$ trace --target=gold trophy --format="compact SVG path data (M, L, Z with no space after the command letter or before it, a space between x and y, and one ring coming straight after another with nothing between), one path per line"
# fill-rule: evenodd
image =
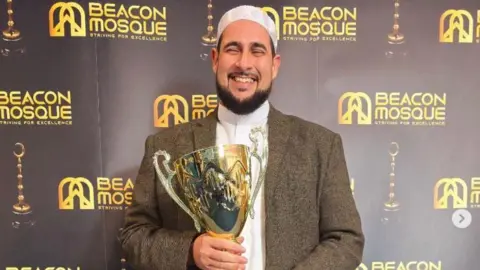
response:
M13 212L15 216L15 221L12 222L12 226L17 229L21 227L29 227L34 225L36 223L32 219L32 211L31 207L25 200L23 193L23 180L21 159L25 153L25 146L21 143L14 144L21 147L21 151L22 152L18 153L14 151L14 155L17 159L18 164L17 165L18 173L17 177L18 183L17 187L18 189L18 202L13 205Z
M383 218L382 217L384 223L387 223L393 219L399 218L395 214L400 210L400 203L396 200L394 188L395 184L395 158L399 151L399 146L397 142L392 142L391 145L394 149L390 149L389 153L391 157L391 169L389 187L389 192L388 201L384 203L384 212L385 214Z
M242 230L249 214L253 218L254 214L253 207L256 196L265 178L268 145L266 141L266 131L260 128L255 128L250 134L250 140L254 143L252 148L242 144L233 144L219 145L201 149L182 156L173 162L174 170L170 168L171 157L166 151L160 150L154 154L154 165L161 183L169 195L193 220L198 232L205 232L214 237L236 241ZM257 180L252 179L252 159L257 159L260 165L260 173ZM159 155L164 157L163 166L166 171L166 176L161 172L158 160ZM259 154L259 147L263 148Z
M25 46L24 46L21 34L19 30L14 28L15 23L13 16L14 13L12 5L13 0L7 0L8 28L2 31L3 39L5 43L1 49L2 55L7 56L14 54L23 54L25 51Z
M386 56L390 58L394 56L395 55L401 55L405 56L406 55L406 51L400 45L405 43L405 37L401 32L400 34L399 17L399 12L400 0L394 0L394 11L392 32L388 34L388 42L391 46L389 48L386 53Z
M200 58L203 60L207 60L209 53L210 47L212 47L216 45L217 40L216 35L212 21L213 19L212 10L213 6L212 4L212 0L209 0L209 2L207 6L208 10L208 14L207 18L208 20L207 33L203 35L201 39L201 44L206 47L204 47L203 50L204 52L200 54ZM205 50L209 50L206 53Z

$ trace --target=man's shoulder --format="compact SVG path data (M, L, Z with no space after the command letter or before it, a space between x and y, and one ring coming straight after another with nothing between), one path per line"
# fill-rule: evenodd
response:
M158 130L149 136L156 140L158 139L162 139L173 138L178 134L182 134L180 133L187 132L191 127L191 122L184 122L186 123L181 123L164 128L162 128Z
M294 133L305 136L308 136L317 139L324 139L331 140L335 137L340 135L336 132L329 128L321 124L310 121L305 119L298 116L288 114L284 114L284 118L285 116L291 124L292 122L294 129Z
M306 151L318 152L326 160L328 155L330 154L333 148L343 147L342 138L340 134L321 124L310 121L294 115L285 115L285 116L291 124L290 141L295 145Z
M154 141L161 140L163 141L175 138L179 136L184 136L192 131L192 127L195 126L199 127L204 126L212 119L204 118L198 118L200 119L195 119L182 123L180 123L163 128L161 128L148 136Z
M198 119L187 121L189 122L180 123L167 127L161 128L148 136L148 140L149 139L154 142L168 142L174 139L179 136L183 136L191 132L193 125L204 124L206 121L205 117L200 119Z

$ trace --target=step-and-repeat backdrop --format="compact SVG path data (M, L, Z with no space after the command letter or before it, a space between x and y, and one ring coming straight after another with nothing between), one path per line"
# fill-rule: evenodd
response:
M216 25L225 11L239 4L254 4L263 8L275 20L279 34L279 53L282 57L282 66L270 100L280 110L326 126L342 135L351 178L351 187L361 215L366 236L364 259L359 270L439 270L475 270L480 268L480 166L479 162L480 98L478 64L480 60L480 3L476 0L365 0L310 1L292 0L249 1L193 0L51 1L6 0L0 7L0 123L0 268L5 270L48 269L114 270L130 268L123 257L117 237L123 223L124 210L130 204L146 136L159 130L209 114L217 103L209 53L215 41Z

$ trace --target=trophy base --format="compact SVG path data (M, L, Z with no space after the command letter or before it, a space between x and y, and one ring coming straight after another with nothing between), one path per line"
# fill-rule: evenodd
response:
M0 52L3 56L20 55L24 54L26 51L26 47L22 38L13 39L9 39L5 38L3 40L2 48L1 46Z
M12 223L12 227L16 229L27 228L29 228L35 225L36 221L33 218L33 211L26 212L24 213L20 212L12 211L14 215L14 220Z

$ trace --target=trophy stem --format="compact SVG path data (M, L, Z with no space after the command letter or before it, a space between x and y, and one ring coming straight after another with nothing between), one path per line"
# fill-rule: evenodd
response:
M202 36L202 44L206 46L213 46L215 45L217 40L216 35L213 30L214 30L214 28L212 20L213 20L212 9L213 5L212 4L212 0L209 0L209 2L207 6L208 8L208 15L207 17L208 21L207 32L206 34Z
M388 36L388 42L391 44L400 44L404 43L404 35L400 33L399 28L400 28L399 23L399 4L400 6L399 0L394 0L394 11L393 22L394 20L392 31Z
M208 230L207 229L207 234L212 237L217 238L228 240L238 243L237 238L234 234L218 234L212 231Z
M7 0L7 4L8 24L8 28L4 30L3 31L3 39L7 41L15 41L21 39L20 32L20 31L14 28L15 23L14 22L13 13L14 15L13 6L13 0Z

